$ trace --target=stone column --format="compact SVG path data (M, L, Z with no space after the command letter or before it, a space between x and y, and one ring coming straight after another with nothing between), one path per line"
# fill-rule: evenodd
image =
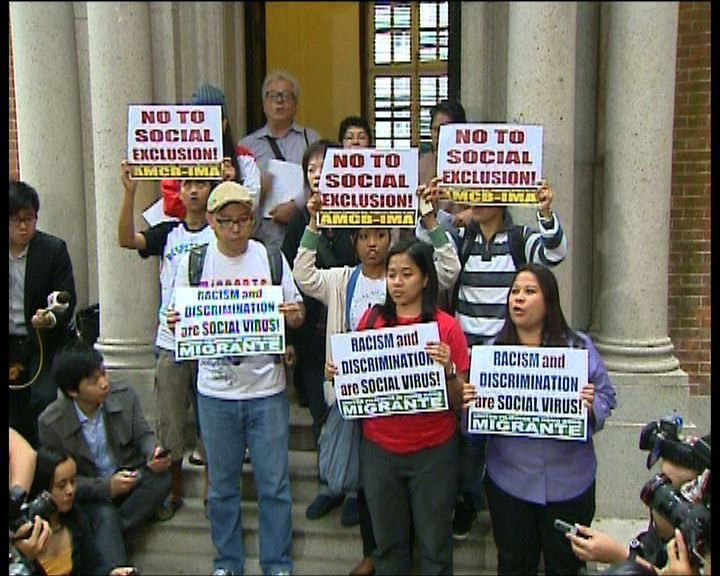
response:
M677 369L679 364L672 354L672 345L668 335L668 283L669 229L677 21L678 3L631 3L611 4L609 12L604 177L604 196L602 202L602 225L598 236L601 273L597 326L597 343L610 369L619 372L661 373Z
M141 260L136 252L119 247L117 236L117 223L123 195L119 172L120 161L126 156L127 106L131 103L151 103L153 99L152 53L149 2L102 3L89 2L87 6L94 152L100 315L100 334L98 345L105 357L108 367L118 372L130 373L131 381L141 395L145 409L152 396L155 338L159 288L157 260ZM135 201L137 214L155 199L154 186L140 183ZM136 229L144 228L139 215L136 219Z
M506 121L524 124L541 124L544 128L543 157L543 174L555 193L552 208L560 218L572 253L575 237L574 216L574 193L575 71L576 3L552 2L510 2L508 16L508 44ZM568 320L572 324L573 301L575 297L573 282L573 268L569 258L554 269L560 288L561 304ZM533 210L513 208L513 215L520 213L519 221L537 224Z
M72 2L42 3L10 2L14 51L20 178L35 188L40 198L39 229L65 239L72 262L79 308L88 304L88 264L87 260L83 171L83 154L80 112L80 102L73 8Z
M607 365L617 396L618 407L594 442L598 458L598 516L643 517L648 513L639 496L641 487L659 467L649 472L645 466L646 454L637 449L639 431L644 424L674 410L685 416L686 432L696 432L695 425L688 421L688 380L672 353L672 344L668 336L668 289L669 225L676 48L678 17L678 3L608 3L601 14L608 17L602 28L607 29L604 88L604 137L598 157L604 164L595 233L598 277L592 335Z

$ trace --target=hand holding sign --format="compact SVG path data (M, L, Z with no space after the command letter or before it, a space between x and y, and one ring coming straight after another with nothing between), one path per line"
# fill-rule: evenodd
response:
M166 310L166 320L167 326L170 331L174 333L175 325L181 320L180 313L172 308L168 307Z
M290 302L280 304L279 311L285 315L288 326L292 328L298 328L303 324L305 310L303 302Z
M324 374L326 381L333 381L338 370L336 365L331 361L326 361L325 365Z
M538 210L543 219L547 220L551 218L552 214L550 207L553 199L553 192L546 180L541 180L537 193L538 206Z
M120 169L121 180L125 191L134 194L137 188L137 181L132 179L131 174L131 170L126 159L121 160L121 171Z
M306 205L310 216L309 223L309 227L312 231L316 232L318 231L317 220L317 214L321 211L322 207L321 199L319 194L316 193L311 195Z
M593 404L594 398L594 386L592 383L588 383L588 384L582 387L580 395L581 399L587 407L589 411L592 411Z

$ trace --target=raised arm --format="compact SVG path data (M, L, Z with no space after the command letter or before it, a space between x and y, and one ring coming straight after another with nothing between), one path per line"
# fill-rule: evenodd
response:
M135 231L134 220L134 200L137 187L137 181L132 180L130 173L130 169L126 160L121 161L120 175L124 191L124 195L118 222L118 241L120 246L124 248L141 250L146 247L145 237L141 234Z

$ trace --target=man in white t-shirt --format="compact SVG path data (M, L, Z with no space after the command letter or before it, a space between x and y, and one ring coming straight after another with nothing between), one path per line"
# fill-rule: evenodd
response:
M216 574L243 574L245 556L243 547L241 513L241 486L244 449L249 446L259 506L260 565L264 574L289 574L293 569L290 555L292 523L288 465L289 407L285 391L286 385L284 366L279 355L252 355L198 360L198 403L200 423L206 450L210 480L208 510L216 553L214 568ZM229 181L216 186L207 201L208 221L216 236L208 246L203 263L200 286L267 285L271 284L271 273L267 250L261 242L251 239L255 214L249 192L244 186ZM283 303L280 307L288 327L299 328L305 318L302 297L295 284L290 266L282 255L282 281ZM190 257L186 254L179 264L175 284L176 288L190 285ZM180 316L171 303L168 313L168 325L173 329Z

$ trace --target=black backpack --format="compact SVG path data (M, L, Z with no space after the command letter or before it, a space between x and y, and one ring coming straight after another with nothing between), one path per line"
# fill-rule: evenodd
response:
M189 264L189 280L190 286L196 287L200 285L201 278L208 245L204 244L195 246L190 249ZM283 269L282 253L277 246L271 244L270 248L266 246L268 261L271 273L271 280L273 285L281 285L282 281Z

